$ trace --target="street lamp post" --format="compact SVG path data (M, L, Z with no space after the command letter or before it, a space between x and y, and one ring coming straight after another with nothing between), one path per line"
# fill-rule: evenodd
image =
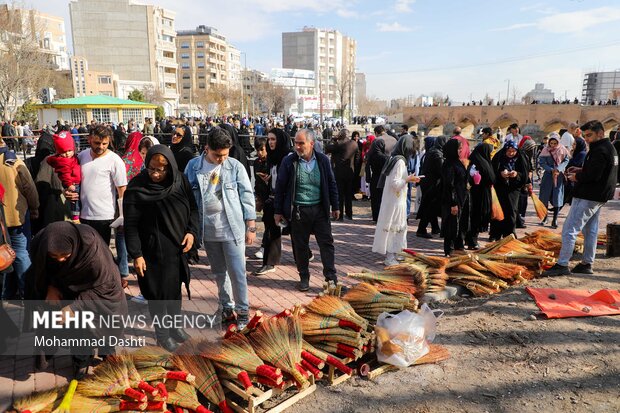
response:
M505 81L507 81L507 87L506 102L508 103L509 98L510 84L510 79L506 79Z
M244 68L242 76L242 86L241 101L242 99L241 106L241 115L242 117L244 113L245 103L245 77L247 74L247 56L246 52L240 52L241 56L242 54L244 58Z

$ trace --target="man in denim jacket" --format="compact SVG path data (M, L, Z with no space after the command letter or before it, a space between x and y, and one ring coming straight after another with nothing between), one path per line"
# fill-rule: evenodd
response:
M223 320L232 321L236 315L238 328L242 329L247 323L249 306L245 258L245 247L252 244L256 235L255 221L256 217L254 196L251 184L245 169L239 161L229 157L229 151L233 144L231 137L220 127L212 129L209 133L204 155L191 160L186 167L185 172L194 193L200 214L200 237L208 256L212 271L216 277Z

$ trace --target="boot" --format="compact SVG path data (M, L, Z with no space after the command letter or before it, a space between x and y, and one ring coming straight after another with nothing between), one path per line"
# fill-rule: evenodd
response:
M558 212L559 212L558 208L554 208L553 213L553 217L551 225L552 228L554 229L558 228L557 221Z
M155 332L157 344L166 350L170 352L174 352L178 348L178 344L170 335L169 329L157 326L155 328Z

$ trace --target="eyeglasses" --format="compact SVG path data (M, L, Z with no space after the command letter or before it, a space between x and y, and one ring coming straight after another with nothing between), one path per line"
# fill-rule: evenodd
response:
M167 169L165 168L146 168L149 174L154 175L154 174L163 175L167 173Z

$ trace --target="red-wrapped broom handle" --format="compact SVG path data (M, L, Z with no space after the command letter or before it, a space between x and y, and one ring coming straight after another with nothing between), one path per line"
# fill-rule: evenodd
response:
M213 413L212 411L201 405L199 405L195 410L196 413Z
M264 377L268 378L277 382L278 380L282 378L281 370L279 373L279 369L276 369L270 366L264 364L259 366L256 369L256 374Z
M164 383L161 382L156 385L156 387L159 392L159 396L163 401L167 400L168 396L168 392L166 387Z
M338 326L344 328L349 328L357 332L358 332L361 330L361 326L358 325L353 322L346 320L339 320Z
M147 393L153 396L157 396L159 392L156 388L152 386L148 383L144 381L140 381L138 385L138 389L142 390Z
M292 312L288 309L284 309L283 311L279 313L274 316L276 318L284 318L292 316Z
M283 389L286 383L287 382L282 381L281 383L277 383L272 380L268 379L269 378L259 376L258 378L257 376L257 381L261 384L265 385L271 388L274 388Z
M234 413L232 409L228 406L226 400L224 400L218 404L218 406L222 413Z
M163 401L149 401L147 404L146 410L149 411L164 411L165 406L165 402Z
M119 411L128 410L132 410L134 411L139 410L141 411L146 409L148 405L149 404L145 401L138 402L132 401L121 400L119 406Z
M302 360L301 363L302 363L302 367L309 371L316 379L320 379L323 377L323 373L318 369L306 360Z
M321 369L325 366L325 362L314 355L304 350L301 353L302 358L316 367L316 368Z
M185 413L183 408L178 406L175 406L175 413Z
M143 393L135 389L131 388L127 388L124 390L124 394L129 397L135 400L142 402L146 402L147 400L147 396ZM127 410L132 410L130 409L124 409Z
M415 256L419 254L415 251L411 249L403 249L403 253L404 252L410 255Z
M254 329L261 323L263 319L263 315L261 311L257 311L247 324L244 330L245 331L250 331Z
M341 361L330 355L328 355L326 359L326 362L330 365L336 368L342 372L349 375L352 375L353 371L353 369L347 366L341 362Z
M195 377L187 372L183 371L168 371L166 374L166 378L169 379L191 382L195 381Z
M298 372L306 379L310 378L309 377L309 374L301 365L297 364L295 364L295 367Z
M253 387L253 385L247 372L245 371L241 371L237 376L238 379L245 389L246 391L252 387Z
M352 359L356 359L357 358L354 353L351 352L347 350L341 348L337 348L334 354L338 355L338 356Z
M227 328L225 334L224 333L224 338L226 339L230 338L233 334L237 332L237 326L234 324L230 324Z

